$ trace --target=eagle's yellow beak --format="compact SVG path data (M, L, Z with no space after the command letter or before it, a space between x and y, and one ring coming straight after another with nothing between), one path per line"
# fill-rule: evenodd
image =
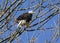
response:
M35 14L35 12L31 12L34 14Z

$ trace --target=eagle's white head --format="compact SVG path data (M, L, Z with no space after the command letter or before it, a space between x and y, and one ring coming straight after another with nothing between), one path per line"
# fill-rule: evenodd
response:
M35 12L31 10L27 12L30 13L34 14Z

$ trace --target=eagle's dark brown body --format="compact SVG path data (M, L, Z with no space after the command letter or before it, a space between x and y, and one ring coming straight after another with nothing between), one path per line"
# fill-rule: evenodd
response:
M25 21L28 22L32 19L32 14L30 13L25 13L21 15L17 18L17 21L23 20L27 20Z

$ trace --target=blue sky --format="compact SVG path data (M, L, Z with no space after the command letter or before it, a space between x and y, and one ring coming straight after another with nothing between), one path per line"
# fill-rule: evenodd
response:
M27 32L26 31L22 33L23 34L18 37L20 39L20 38L22 39L22 43L29 43L29 42L27 38L29 37L29 41L33 36L37 38L37 40L35 41L35 43L44 43L45 39L47 39L48 41L51 41L51 35L53 35L54 31L51 31L51 30L46 29L45 31L37 30L37 31L34 31L33 32L31 31L31 32ZM45 28L51 27L52 24L52 27L55 27L54 22L56 22L57 23L57 20L58 20L58 15L55 16L47 23L42 28L44 27ZM21 8L27 8L30 7L36 4L37 5L38 4L38 1L37 2L35 2L35 4L32 5L30 4L30 6L28 5L29 3L28 3L28 0L21 6ZM58 0L55 0L53 2L50 2L51 0L48 0L43 4L44 7L47 6L48 4L51 3L52 5L57 3L57 2L60 2ZM5 32L4 34L0 35L0 38L4 38L4 37L7 37L8 35L10 35L11 31L8 30L8 31ZM29 10L26 10L26 11L19 11L16 14L16 18L24 12L30 11ZM48 13L44 17L45 17L51 14L53 12L54 12L53 10ZM60 43L60 39L57 40L57 41L55 40L55 43ZM50 8L44 8L43 12L44 12ZM12 43L17 43L17 41L15 40ZM17 25L10 29L14 30L13 28L15 28ZM38 20L35 21L35 22L33 22L34 23L38 22ZM35 29L36 27L34 27L30 29ZM30 2L33 1L33 0L29 0ZM0 4L2 3L2 0L0 0L1 3ZM43 13L39 14L40 15ZM38 37L36 37L37 35ZM38 0L41 1L41 0ZM52 4L52 3L54 3ZM27 36L29 36L27 37ZM35 0L34 0L35 1ZM31 10L31 9L30 10ZM39 19L40 20L40 19ZM20 43L20 42L19 43Z

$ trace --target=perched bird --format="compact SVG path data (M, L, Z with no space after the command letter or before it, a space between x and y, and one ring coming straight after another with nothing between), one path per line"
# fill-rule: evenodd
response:
M32 17L35 12L31 10L32 11L29 11L20 15L16 20L18 24L18 27L22 27L23 26L28 27L30 22L32 19Z

